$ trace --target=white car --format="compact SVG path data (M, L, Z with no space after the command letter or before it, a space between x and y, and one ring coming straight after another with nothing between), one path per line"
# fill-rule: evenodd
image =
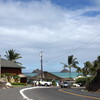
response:
M52 84L52 82L48 81L39 81L40 85L47 86L51 86Z
M73 83L73 87L80 87L80 85L76 83Z

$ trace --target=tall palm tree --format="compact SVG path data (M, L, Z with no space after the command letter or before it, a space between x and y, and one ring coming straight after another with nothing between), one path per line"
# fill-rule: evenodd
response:
M93 62L93 66L94 65L92 70L95 72L99 67L100 69L100 56L96 57L98 58Z
M76 69L77 69L76 72L78 73L78 77L82 71L82 69L81 68L77 66Z
M75 56L72 55L70 56L68 56L68 62L67 60L68 66L67 64L60 62L63 64L65 68L68 67L69 69L69 78L71 78L71 68L73 67L77 69L78 68L77 63L78 65L78 61L75 60L78 59L73 57Z
M83 71L84 69L84 74L85 76L93 74L92 73L93 64L89 61L88 61L84 63L84 66Z
M71 79L71 69L72 67L76 68L76 66L78 63L79 62L75 60L78 59L73 57L75 56L72 55L70 56L68 56L68 65L70 73L69 71L69 76Z
M68 65L62 62L60 63L63 64L63 68L65 69L69 66Z
M92 73L93 64L89 61L88 61L84 63L84 68L82 70L83 77L84 75L86 78L86 88L89 82L88 77L87 75L91 75Z
M7 51L6 50L6 55L4 55L7 59L16 63L22 64L20 63L15 61L18 60L16 59L22 58L19 53L16 53L15 50L11 49Z

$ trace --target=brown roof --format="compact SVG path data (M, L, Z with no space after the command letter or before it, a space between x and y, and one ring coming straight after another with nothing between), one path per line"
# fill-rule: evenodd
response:
M61 77L57 76L46 71L45 70L42 74L43 74L43 79L50 79L59 80L63 79ZM32 79L41 79L41 74L40 72L39 74L32 77Z
M19 65L18 64L8 60L2 59L1 60L1 67L2 67L15 68L26 68L24 67L23 67Z

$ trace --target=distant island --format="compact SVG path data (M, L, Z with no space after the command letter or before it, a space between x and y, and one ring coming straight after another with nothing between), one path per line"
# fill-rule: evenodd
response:
M71 72L69 70L65 69L61 70L63 71L59 71L62 73L66 73Z
M61 73L66 73L71 72L69 70L65 69L64 69L59 72ZM34 69L32 73L41 73L41 70L39 69L35 69L35 71Z
M40 73L42 71L38 69L35 70L31 73Z

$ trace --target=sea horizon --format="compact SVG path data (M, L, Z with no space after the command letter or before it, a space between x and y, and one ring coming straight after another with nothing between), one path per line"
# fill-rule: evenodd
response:
M57 76L64 78L69 78L70 76L69 72L48 72L50 73ZM76 72L71 72L71 78L74 78L78 76L80 74ZM25 75L33 77L32 76L38 75L37 74L39 73L35 73L29 72L28 73L24 73Z

